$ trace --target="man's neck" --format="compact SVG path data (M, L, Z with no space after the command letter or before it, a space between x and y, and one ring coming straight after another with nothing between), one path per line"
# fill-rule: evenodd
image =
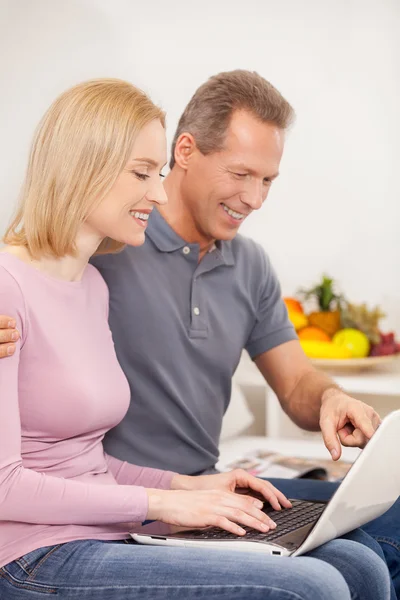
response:
M199 260L214 246L216 240L210 239L206 239L198 230L182 191L182 174L176 170L172 170L165 179L164 183L164 187L168 197L168 203L158 208L159 212L174 231L178 235L188 243L196 243L200 245Z

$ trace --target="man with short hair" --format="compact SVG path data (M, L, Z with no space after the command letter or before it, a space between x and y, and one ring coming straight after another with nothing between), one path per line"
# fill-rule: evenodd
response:
M363 447L380 423L379 417L371 407L347 395L326 375L316 370L305 356L287 314L277 277L268 258L259 245L237 234L240 225L251 212L261 207L279 170L286 131L293 119L292 107L271 84L255 73L239 70L213 76L197 90L181 117L173 142L170 172L165 182L169 203L151 214L145 244L138 248L127 247L120 254L97 256L92 261L107 282L110 292L110 322L118 358L131 386L132 402L125 419L104 439L105 450L120 459L139 464L193 474L212 472L218 459L218 445L223 415L229 403L232 377L244 347L277 395L285 412L301 427L311 430L321 429L325 444L334 459L339 458L342 445ZM381 543L398 589L400 585L398 528L398 508L396 504L387 514L365 528ZM291 497L327 498L332 494L335 484L294 480L274 480L275 485Z
M344 444L363 446L381 421L372 408L348 396L326 375L317 371L305 356L287 315L278 280L268 258L258 244L237 234L240 225L249 214L262 206L279 171L286 130L293 120L293 109L275 88L256 73L236 71L214 76L197 90L180 119L172 147L171 170L164 184L170 202L151 215L144 247L125 250L120 254L95 257L93 263L101 272L110 289L110 321L119 360L130 381L133 401L127 416L104 440L107 451L129 461L191 474L212 470L218 458L218 445L222 419L230 398L232 377L244 347L278 395L284 409L298 425L313 430L322 429L326 445L336 459L341 452L338 437Z

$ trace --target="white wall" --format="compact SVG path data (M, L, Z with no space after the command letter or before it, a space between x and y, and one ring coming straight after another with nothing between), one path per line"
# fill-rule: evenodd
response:
M399 104L400 88L400 5L398 0L251 0L204 0L200 3L181 0L139 2L125 0L0 0L1 33L0 38L0 181L1 185L0 226L3 231L16 198L34 126L55 95L73 83L92 77L115 76L126 78L146 89L168 112L170 140L179 115L197 86L215 72L237 68L254 69L273 82L295 107L298 121L289 137L279 180L274 186L267 205L244 224L243 231L263 244L272 257L281 278L284 294L293 293L298 286L314 283L324 270L336 278L351 300L380 303L390 315L386 325L400 332L400 186L399 182L400 134Z

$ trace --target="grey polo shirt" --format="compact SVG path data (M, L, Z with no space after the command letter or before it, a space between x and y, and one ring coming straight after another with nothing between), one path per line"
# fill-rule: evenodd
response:
M278 280L263 249L251 240L239 235L229 242L217 242L215 249L198 262L199 245L185 243L155 209L150 217L145 244L138 248L126 247L122 253L95 257L92 261L104 278L110 290L110 323L117 355L131 387L131 405L123 421L105 436L105 450L115 457L141 465L163 468L187 474L193 474L213 468L218 459L218 445L223 415L228 405L231 391L231 379L240 359L242 349L246 348L252 358L297 337L288 319Z

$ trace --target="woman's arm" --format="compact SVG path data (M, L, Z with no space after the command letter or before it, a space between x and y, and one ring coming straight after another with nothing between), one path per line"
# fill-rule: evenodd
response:
M105 454L107 464L110 471L120 485L139 485L147 488L160 489L171 489L171 482L177 473L147 467L143 467L134 465L125 461L120 460L107 454Z
M9 360L0 360L0 519L5 520L41 524L110 524L122 522L139 522L145 520L148 509L148 496L144 488L131 485L104 485L90 484L47 475L36 471L24 468L21 455L21 429L18 394L20 355L26 337L28 325L23 296L18 284L7 270L0 266L0 313L16 315L18 329L21 333L21 340L17 342L15 353Z
M104 453L107 466L119 485L139 485L147 488L160 489L170 489L171 480L176 474L171 472L145 467L137 466ZM108 321L109 315L109 291L106 282L96 268L92 266L95 271L100 284L101 291L104 293L104 305L105 315Z

